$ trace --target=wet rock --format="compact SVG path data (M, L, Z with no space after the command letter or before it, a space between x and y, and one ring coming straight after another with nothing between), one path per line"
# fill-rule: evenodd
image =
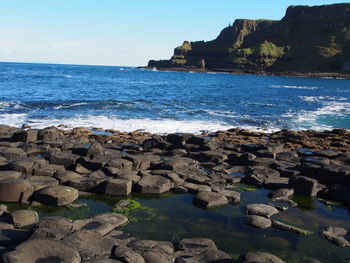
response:
M76 231L63 239L63 242L71 247L77 249L83 261L84 260L98 259L105 258L109 258L112 253L112 249L114 246L113 240L107 237L103 237L97 234L93 231Z
M2 156L9 160L18 160L24 157L26 157L26 153L22 149L18 148L5 148L0 151L0 156Z
M223 195L219 193L213 192L200 192L195 196L193 200L194 204L203 207L208 208L218 206L222 206L228 204L228 199Z
M217 247L213 241L209 239L199 238L192 238L188 239L182 239L179 243L178 245L179 249L180 250L192 253L200 253L208 249L217 250Z
M267 218L269 218L273 215L279 213L279 211L274 207L270 205L264 204L250 204L246 206L246 213L250 215L256 215L263 216Z
M317 180L303 176L297 176L295 177L290 179L289 184L290 182L290 187L294 189L294 193L298 195L299 195L312 196L310 197L316 196L318 192L321 189L319 189Z
M77 199L79 194L77 189L71 188L73 187L64 186L58 185L60 186L49 186L42 189L37 192L33 195L33 200L39 202L43 204L54 206L64 206L70 204Z
M197 184L185 182L183 185L188 191L190 193L197 194L199 192L203 192L207 191L209 192L211 191L211 187L207 185L199 184Z
M80 179L82 176L79 174L75 172L71 171L61 170L63 171L59 171L55 172L54 177L62 184L66 183L75 179Z
M118 230L114 230L112 231L105 236L112 238L114 242L114 243L117 247L121 246L125 246L129 243L137 239L133 237L128 233L123 231Z
M129 155L124 158L134 163L133 164L133 169L138 171L139 170L144 171L142 170L146 170L151 166L151 162L152 162L156 163L160 161L160 157L159 156L151 155Z
M263 252L248 252L237 261L240 263L285 263L283 260L271 254Z
M327 184L338 184L349 185L350 187L350 166L348 165L331 164L331 165L326 166L318 170L317 175L317 180L322 183Z
M118 260L110 259L92 259L94 260L89 260L83 262L85 263L125 263L123 262Z
M67 169L71 169L74 168L75 165L79 156L68 152L54 152L50 157L50 162L51 164L62 165Z
M50 186L56 186L60 183L54 178L49 177L45 176L31 176L29 179L30 184L34 187L34 191L36 191L44 188Z
M273 182L274 180L279 179L280 175L277 171L267 167L263 167L259 166L261 167L254 167L252 171L245 177L244 177L243 181L246 183L254 185L261 186L269 182Z
M0 125L0 137L5 139L5 138L9 139L14 133L18 131L18 129L7 125Z
M173 257L174 249L173 244L169 242L162 242L147 240L136 240L129 243L128 246L142 255L146 262L163 263L170 263L174 262L174 255Z
M51 128L46 128L38 132L38 139L41 140L45 141L56 140L60 138L60 133L58 129L54 127L49 127Z
M125 246L118 246L120 247L116 247L113 252L113 258L115 258L118 260L120 260L125 263L145 263L145 261L143 257L137 252Z
M33 239L49 239L60 240L62 239L69 234L73 232L73 223L69 220L63 217L57 216L51 216L53 217L49 217L41 218L39 222L35 228L34 229L32 234L30 238Z
M33 188L30 183L26 180L22 179L9 179L5 180L1 180L0 183L0 201L5 202L19 202L26 203L28 199L32 194L33 192Z
M257 157L254 154L250 153L243 153L242 155L238 157L237 162L241 165L247 165L251 164L251 162Z
M265 229L271 227L272 223L270 219L267 218L262 216L253 215L249 215L245 217L245 223L251 226L261 229Z
M13 171L0 171L0 180L14 179L18 179L22 177L22 173L21 172Z
M342 185L336 184L338 185L334 185L328 186L328 187L321 190L318 194L319 197L326 199L337 201L347 205L350 205L350 187L348 186Z
M86 155L91 158L95 155L100 155L104 154L104 150L100 143L96 142L95 142L89 147Z
M308 235L313 233L313 232L303 229L280 222L276 220L272 220L272 224L274 227L285 231L294 233L302 235Z
M14 229L14 226L12 224L5 222L0 222L0 229Z
M130 194L132 189L132 180L128 179L108 179L105 183L104 188L104 192L105 194L121 196L126 196Z
M264 188L270 189L274 189L285 188L289 187L289 178L283 177L278 177L276 178L272 178L267 180L264 184Z
M241 193L235 191L229 190L222 190L217 192L223 195L227 198L230 203L235 204L239 203L240 202L241 194Z
M87 231L92 231L99 234L103 236L106 235L116 228L125 224L128 223L128 219L126 216L118 214L112 213L107 213L105 214L101 214L89 219L79 220L74 221L74 227L76 230Z
M270 193L269 196L273 199L280 199L287 198L291 197L294 193L294 191L293 189L285 188L280 188L282 189L278 189Z
M212 249L207 249L198 254L191 256L182 256L177 258L175 262L176 263L206 263L211 262L230 263L234 263L234 262L231 257L227 254L221 251Z
M133 162L130 161L125 159L113 159L108 162L107 166L110 167L116 168L117 169L119 174L124 173L130 173L132 170L133 166Z
M321 232L322 236L339 246L343 247L347 247L350 246L350 241L345 238L348 232L345 228L331 226Z
M35 224L39 222L39 216L37 212L36 211L28 210L17 210L12 212L11 212L10 216L12 222L16 228L20 228L28 226Z
M30 240L24 243L17 247L14 251L6 253L3 257L4 263L15 263L24 262L28 263L47 262L56 262L77 263L82 262L78 252L73 248L69 245L63 242L51 240L41 239L36 239L34 240Z
M10 140L14 142L20 141L25 143L34 142L38 140L38 130L31 129L33 130L19 130L13 134Z
M317 165L321 166L325 166L330 164L330 160L328 158L313 156L311 157L305 157L301 159L301 162L304 163L308 163Z
M173 182L170 180L164 177L155 175L144 175L141 180L137 183L139 191L142 193L160 194L169 191L173 186Z

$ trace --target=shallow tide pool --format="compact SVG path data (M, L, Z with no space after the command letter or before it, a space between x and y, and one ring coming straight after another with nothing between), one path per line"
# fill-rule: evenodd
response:
M175 194L169 193L161 195L134 195L130 197L140 202L142 206L150 208L148 213L135 211L132 215L135 220L121 228L138 238L158 240L177 241L183 238L200 237L213 239L220 249L235 257L245 252L258 250L272 253L291 263L298 262L300 258L309 257L317 259L322 262L337 263L350 263L350 248L341 248L320 237L320 231L331 225L344 227L350 230L349 210L341 206L329 206L321 201L295 196L294 201L298 202L298 207L281 212L272 218L314 232L313 234L304 236L286 232L273 228L262 230L251 227L244 224L245 205L252 203L265 203L270 201L267 196L269 190L259 189L255 191L242 191L241 203L236 205L228 205L214 209L202 209L192 204L193 194ZM39 212L40 216L60 215L75 219L86 218L94 215L111 211L121 198L103 195L93 195L82 198L76 201L87 205L80 208L56 208L44 206L30 208ZM18 209L19 205L11 205L9 209Z

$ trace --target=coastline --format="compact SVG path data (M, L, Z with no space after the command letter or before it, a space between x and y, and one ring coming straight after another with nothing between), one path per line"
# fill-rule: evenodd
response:
M277 221L270 215L283 214L298 204L291 199L291 192L312 200L317 197L328 202L336 201L343 207L350 207L349 197L350 191L350 131L342 129L320 132L283 130L269 134L249 131L237 128L198 135L190 134L168 134L162 136L141 131L125 132L92 128L74 128L69 130L50 127L38 130L27 126L22 129L0 124L0 203L6 203L0 207L2 223L10 233L26 235L20 238L9 234L0 255L6 260L19 258L24 262L31 262L30 256L36 260L54 257L67 262L87 262L91 259L120 259L131 254L152 263L153 258L171 258L171 262L242 262L249 257L257 257L276 262L285 262L272 254L255 251L235 251L235 257L216 246L213 240L200 237L161 241L140 239L121 227L132 223L132 218L123 213L123 207L103 214L94 214L88 218L80 217L70 220L62 216L62 206L77 210L85 205L80 201L90 195L125 197L117 205L123 206L130 204L134 194L155 198L166 204L167 199L160 198L160 194L172 193L194 198L190 204L203 209L231 206L245 210L245 214L238 213L237 218L241 224L251 228L255 235L264 235L261 229L273 228L277 231L291 232L290 235L314 235L318 240L329 239L329 247L336 248L332 241L341 246L349 246L350 242L340 235L335 241L331 228L316 228L322 235ZM243 191L258 191L262 188L263 200L254 200L247 204ZM36 210L50 206L51 211L57 207L55 216L40 218ZM11 208L10 203L19 203L27 205L26 209ZM40 244L41 254L37 255L34 250ZM52 251L52 246L61 248L57 251ZM65 244L70 244L69 252ZM309 224L300 227L310 228ZM194 251L193 246L201 249ZM339 221L329 221L335 224Z
M335 79L350 79L350 73L328 72L305 72L307 73L299 72L280 72L258 71L241 70L219 69L206 69L206 70L195 68L156 68L156 70L160 71L179 72L207 73L226 73L236 75L251 75L270 76L289 77L312 78ZM143 69L154 70L155 68L146 66L140 66L139 69Z

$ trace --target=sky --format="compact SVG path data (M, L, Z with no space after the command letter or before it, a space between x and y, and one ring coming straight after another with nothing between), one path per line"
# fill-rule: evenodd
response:
M26 62L125 66L145 66L150 59L170 59L175 47L181 45L184 40L195 41L203 40L207 41L216 38L220 31L230 23L239 18L257 19L261 18L270 19L281 19L284 15L287 7L291 5L316 5L342 3L342 1L314 0L214 0L67 0L0 0L0 61L7 62Z

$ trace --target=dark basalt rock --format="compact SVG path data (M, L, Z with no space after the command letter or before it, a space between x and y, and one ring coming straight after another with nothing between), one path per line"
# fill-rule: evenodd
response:
M299 195L312 196L310 197L316 196L320 189L318 185L318 184L317 180L303 176L297 176L295 177L290 179L290 187L294 189L294 193Z
M194 197L193 201L195 205L207 208L218 206L222 206L228 204L228 199L223 194L212 192L200 192Z
M67 244L63 243L65 242L43 239L35 239L26 242L17 247L14 251L7 253L3 255L3 263L15 263L24 262L29 263L48 262L52 263L56 262L77 263L81 262L80 256L77 250L76 250Z

